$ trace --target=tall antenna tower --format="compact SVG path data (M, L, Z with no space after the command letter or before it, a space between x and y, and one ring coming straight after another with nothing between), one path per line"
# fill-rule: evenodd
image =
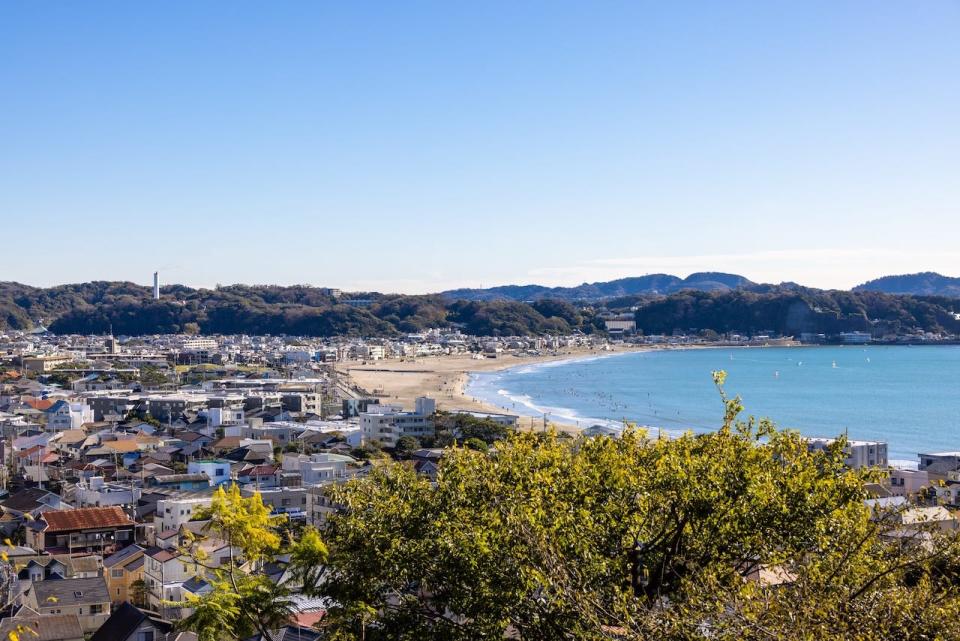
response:
M153 300L159 300L160 298L159 272L154 272L153 277Z

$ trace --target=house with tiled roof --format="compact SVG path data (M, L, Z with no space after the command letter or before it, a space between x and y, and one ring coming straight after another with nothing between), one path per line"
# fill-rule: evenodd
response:
M45 398L24 397L21 402L32 409L43 412L49 410L57 401Z
M167 616L175 616L179 618L186 615L179 608L168 604L184 600L182 585L196 576L202 573L202 569L188 556L176 549L167 549L156 547L145 551L144 579L148 592L148 604L150 608Z
M135 524L119 506L82 508L73 510L61 510L44 512L38 520L27 524L27 541L30 546L48 553L63 553L96 552L103 554L109 554L132 543L134 539Z
M66 579L54 581L49 580L34 583L21 597L21 602L41 615L76 615L84 632L91 633L99 629L109 617L111 612L111 605L105 581L102 577L89 578Z
M96 633L91 637L90 641L144 641L148 640L157 641L172 641L180 636L173 631L174 627L172 622L161 618L154 613L141 610L126 601L115 608L110 617Z
M261 465L248 465L241 469L237 474L237 479L240 484L252 484L262 488L270 488L279 486L278 466L271 464L263 464Z
M20 630L19 637L22 641L84 641L84 631L76 614L59 614L41 615L27 608L24 608L13 617L0 620L0 639L8 639L11 632ZM29 631L23 631L24 626Z
M20 520L35 520L44 512L51 510L57 510L70 507L64 505L58 495L41 488L25 488L0 501L0 506L4 513Z
M66 455L74 456L78 456L81 452L83 444L87 438L87 434L85 430L81 429L71 429L60 432L54 436L50 443L50 447Z

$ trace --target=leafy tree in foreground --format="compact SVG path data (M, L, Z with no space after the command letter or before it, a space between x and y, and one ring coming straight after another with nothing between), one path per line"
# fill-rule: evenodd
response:
M726 415L718 432L667 439L652 438L640 429L627 430L621 438L568 439L551 432L512 434L487 453L460 446L449 450L440 463L435 483L416 475L407 465L385 462L368 477L330 488L329 498L343 509L331 517L323 534L308 529L297 541L284 544L259 497L242 498L236 490L218 490L211 509L209 532L234 543L239 557L215 571L214 592L199 600L184 627L197 631L202 641L237 639L259 632L265 639L288 614L293 592L330 598L331 606L321 625L328 639L471 640L513 638L535 641L614 639L701 640L960 639L960 554L956 535L921 523L904 530L901 514L868 511L866 485L877 473L846 469L843 439L825 451L811 452L797 432L776 430L768 421L740 420L740 400L724 398ZM277 587L260 576L257 568L284 553L293 580Z
M383 466L369 477L332 489L333 499L346 508L331 519L325 534L331 555L324 589L339 606L331 610L327 628L339 638L394 639L501 639L506 634L519 639L821 639L960 638L957 543L954 533L892 538L896 519L873 519L863 502L869 473L845 469L842 441L826 452L811 452L797 433L777 430L767 421L739 420L740 401L726 399L726 417L717 433L651 440L642 430L629 430L619 439L564 440L553 434L518 434L501 443L494 455L459 447L447 452L434 485L401 466Z

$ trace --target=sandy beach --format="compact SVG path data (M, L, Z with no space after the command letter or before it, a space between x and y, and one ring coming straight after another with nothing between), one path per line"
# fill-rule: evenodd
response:
M647 350L643 347L621 347L614 350L584 349L567 349L540 355L522 355L502 354L497 358L476 359L468 355L461 355L426 357L347 363L338 364L338 372L347 376L358 386L371 394L381 398L383 403L398 404L409 410L413 408L415 397L428 396L437 400L438 409L447 411L461 409L502 413L508 412L503 408L476 400L465 394L470 373L495 371L523 365ZM530 426L530 417L521 417L520 422L521 427Z

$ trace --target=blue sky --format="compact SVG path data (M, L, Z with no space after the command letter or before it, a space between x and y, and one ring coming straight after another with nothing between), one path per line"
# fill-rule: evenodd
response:
M760 281L792 280L821 287L848 287L876 275L934 269L960 277L960 3L953 1L891 2L485 2L479 3L27 2L0 3L0 279L40 285L101 279L147 282L157 268L165 281L206 287L219 283L298 283L416 293L454 287L520 283L570 284L653 272L734 271Z

